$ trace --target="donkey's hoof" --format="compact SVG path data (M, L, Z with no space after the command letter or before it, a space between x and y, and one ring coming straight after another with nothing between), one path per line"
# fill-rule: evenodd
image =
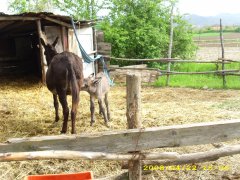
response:
M55 118L55 122L58 122L60 118L58 116L56 117Z
M108 122L105 122L106 127L110 128L110 124L109 126Z
M91 121L90 124L90 126L94 126L93 125L95 122L96 121Z
M59 132L62 134L66 134L66 131L61 130L63 131Z

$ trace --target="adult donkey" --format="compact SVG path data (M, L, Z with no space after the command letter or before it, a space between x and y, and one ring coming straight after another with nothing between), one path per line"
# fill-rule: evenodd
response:
M47 43L41 38L41 42L45 50L44 55L45 53L48 69L46 75L46 81L47 87L53 94L54 103L55 111L55 121L57 122L59 119L58 109L59 105L57 97L58 97L63 109L64 122L62 128L61 133L67 133L67 127L69 112L67 101L67 95L72 95L72 104L71 115L72 129L71 133L74 134L76 133L75 126L76 115L80 97L79 96L80 89L83 83L83 70L82 59L75 54L70 52L65 51L61 53L57 53L55 47L58 41L58 36L52 44Z

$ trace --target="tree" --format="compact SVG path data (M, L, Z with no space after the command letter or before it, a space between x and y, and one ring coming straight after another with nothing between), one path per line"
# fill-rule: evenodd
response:
M9 10L12 12L18 13L31 12L49 12L53 10L53 4L51 0L11 0L9 6Z
M46 11L51 12L55 9L59 9L60 11L64 12L69 15L74 17L76 19L81 20L85 19L88 20L97 18L97 12L105 5L107 1L97 0L11 0L10 2L9 9L13 12L19 13L28 12L44 12Z
M148 58L167 57L169 41L171 6L166 5L166 1L160 0L124 0L120 1L116 0L111 0L112 5L110 6L111 10L110 14L104 20L100 25L100 28L104 31L106 40L112 44L112 54L117 57L140 58ZM175 14L174 19L174 33L172 57L186 57L193 54L194 46L191 37L191 28L181 16Z
M75 17L75 19L83 20L84 19L88 20L97 18L97 12L103 7L106 2L101 0L53 0L54 3L56 7L58 7L60 10L65 12L70 15Z

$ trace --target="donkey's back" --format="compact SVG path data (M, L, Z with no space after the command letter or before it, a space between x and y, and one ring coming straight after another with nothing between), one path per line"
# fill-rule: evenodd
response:
M72 94L72 90L71 81L77 82L78 83L74 85L78 88L78 92L79 91L83 82L83 70L82 59L77 56L76 54L69 52L65 51L54 56L48 68L46 80L47 86L50 91L55 94L57 93L57 89L62 88L65 92L66 90L66 94Z

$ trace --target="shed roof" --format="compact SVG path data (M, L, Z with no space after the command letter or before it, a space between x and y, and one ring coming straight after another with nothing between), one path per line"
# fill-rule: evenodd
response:
M28 13L16 14L12 15L1 13L0 14L0 35L2 36L5 34L9 34L9 33L13 34L20 33L28 33L35 30L36 28L36 22L37 20L41 20L41 24L44 26L48 26L59 25L64 26L70 28L72 28L71 22L71 18L70 16L56 15L52 13L44 12L37 13L29 12ZM96 21L92 20L86 20L82 21L78 21L74 23L81 26L79 27L88 27L93 25Z

